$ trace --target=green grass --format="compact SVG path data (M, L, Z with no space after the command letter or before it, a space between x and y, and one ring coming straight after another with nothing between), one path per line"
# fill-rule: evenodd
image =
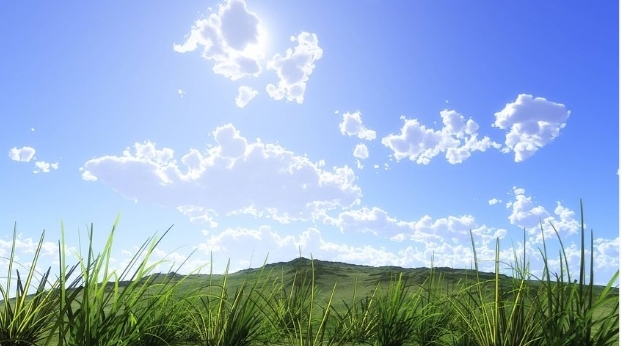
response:
M567 259L558 232L560 273L551 273L547 265L551 258L544 243L540 255L545 265L542 277L532 276L524 253L514 255L512 276L500 274L499 239L496 244L495 272L480 273L475 246L473 246L475 269L372 267L301 258L284 263L265 264L258 268L232 273L179 275L172 269L163 273L152 272L160 262L151 263L148 258L167 233L147 239L126 268L119 272L109 269L116 225L116 221L102 250L93 248L94 229L89 229L86 249L77 253L78 262L69 266L63 237L59 243L60 276L50 279L50 269L41 274L35 271L44 238L43 233L29 268L20 267L15 260L15 245L8 258L9 268L6 284L0 286L0 345L41 345L94 346L117 345L140 346L189 345L213 346L242 345L367 345L467 346L618 345L619 321L619 291L613 284L618 279L618 271L604 287L593 284L593 232L587 245L585 229L581 230L581 260L579 273L569 273Z

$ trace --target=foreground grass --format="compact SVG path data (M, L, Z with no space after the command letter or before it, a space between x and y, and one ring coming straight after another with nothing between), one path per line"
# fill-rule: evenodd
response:
M392 267L375 268L303 259L268 265L231 274L215 275L177 275L171 267L168 273L152 273L159 263L149 261L150 255L166 234L148 239L120 274L110 269L111 250L116 226L116 221L102 250L97 253L93 247L93 227L89 229L87 249L84 254L78 253L78 263L67 266L64 239L59 242L60 276L54 280L49 277L50 270L40 275L35 269L44 238L43 233L26 276L22 277L15 259L15 230L6 284L0 287L0 345L123 345L132 346L189 345L214 346L237 345L418 345L422 346L441 345L515 346L520 345L617 345L619 329L619 290L612 285L618 279L618 270L605 287L593 284L593 233L590 234L590 259L586 255L585 229L581 230L581 262L577 280L569 270L560 236L560 273L552 273L548 266L550 260L545 243L540 253L544 264L543 276L537 279L530 274L526 254L515 254L512 277L500 274L499 243L497 239L494 273L479 273L476 250L473 245L475 270L469 271L445 268L407 269Z

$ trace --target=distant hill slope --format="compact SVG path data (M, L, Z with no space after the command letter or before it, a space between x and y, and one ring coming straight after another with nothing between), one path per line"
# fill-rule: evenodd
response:
M319 260L315 259L311 260L301 257L287 262L280 262L267 264L263 267L246 269L228 274L227 285L232 290L245 281L251 281L263 271L264 278L267 274L273 279L280 279L287 285L291 284L295 275L311 278L311 268L314 267L314 274L315 282L323 294L331 292L336 282L336 298L340 300L350 297L356 282L359 296L370 293L378 284L386 284L397 275L402 274L404 279L415 285L419 285L425 282L431 273L431 268L405 268L394 266L383 266L377 267ZM476 270L456 269L445 267L437 267L432 269L436 277L441 277L443 286L450 290L465 280L472 282L476 279ZM181 285L184 290L208 285L210 278L210 274L194 274L187 277L174 273L152 275L150 279L161 280L166 277L174 281L186 278ZM500 273L501 286L508 289L512 286L512 278ZM495 279L495 273L479 272L479 278L484 281ZM211 283L219 283L224 275L211 275ZM596 286L593 291L598 295L604 286ZM536 280L530 284L539 285ZM618 295L618 288L613 292Z

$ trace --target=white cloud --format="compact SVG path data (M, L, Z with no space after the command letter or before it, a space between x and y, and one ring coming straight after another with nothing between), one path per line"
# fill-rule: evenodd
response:
M39 243L39 239L34 240L33 238L23 238L19 235L15 240L15 244L13 244L13 239L7 241L0 239L0 257L7 257L10 253L12 246L15 245L16 251L21 253L22 255L33 254L36 250ZM54 242L44 241L41 246L41 254L44 256L48 256L53 257L58 255L58 245Z
M187 205L182 206L178 206L176 209L184 215L190 219L190 222L201 223L208 223L212 229L218 226L218 223L213 219L218 215L213 210L204 208L199 206Z
M493 198L488 201L489 206L490 205L494 205L497 204L502 203L502 200L496 199L497 198Z
M442 129L437 131L420 124L417 119L408 119L401 117L404 123L400 134L390 134L382 139L382 144L391 149L396 160L407 158L420 164L428 164L432 158L444 152L448 162L452 164L461 163L471 156L472 151L485 151L490 147L500 148L500 144L493 142L487 136L480 140L477 139L478 124L472 119L465 120L462 115L452 110L444 110L440 112L444 125Z
M240 86L238 89L238 95L235 100L236 105L240 108L244 108L254 97L258 95L258 91L257 91L252 88L248 86Z
M366 159L369 157L369 153L368 149L366 145L362 143L358 144L357 144L354 150L353 155L355 157L359 159Z
M386 237L391 237L397 234L411 231L412 227L411 223L400 221L395 218L391 217L383 210L376 207L370 209L365 207L361 209L345 211L339 214L337 218L325 218L324 223L338 227L343 232L347 233L364 232L368 232Z
M594 239L594 253L595 267L598 269L605 269L618 270L619 266L619 236L614 239L606 239L600 238Z
M184 44L177 44L173 46L174 50L180 53L195 51L199 45L203 46L202 57L214 62L213 71L234 81L246 76L257 76L263 71L259 62L263 57L259 48L265 42L265 34L261 25L261 20L252 12L248 11L245 1L241 0L226 0L223 4L219 4L217 13L212 13L206 18L197 20L190 33L186 36Z
M58 169L59 165L58 161L54 163L50 163L43 161L37 161L38 162L35 162L36 169L32 172L35 173L49 173L51 168L55 170Z
M343 211L335 218L328 216L323 219L324 224L335 226L345 233L370 233L385 238L400 241L407 239L411 241L424 243L431 242L441 242L449 240L456 244L466 244L470 243L469 231L472 230L476 238L487 242L498 237L503 238L506 232L483 226L478 226L473 215L450 216L433 220L430 216L423 216L417 221L404 221L388 215L388 213L380 208L376 207L370 208L364 207L360 209Z
M182 98L185 96L186 92L184 90L180 89L177 90L178 95Z
M342 134L350 136L356 136L361 139L370 140L374 140L376 137L376 132L372 130L366 128L362 123L361 116L361 112L356 112L352 113L343 113L343 121L339 124L339 128Z
M531 95L519 94L515 102L507 104L504 109L494 114L496 118L493 126L502 129L507 130L503 152L508 152L513 151L515 154L514 162L521 162L529 157L559 136L561 129L565 127L567 121L570 113L563 104L555 103L540 97L535 98Z
M525 195L525 189L514 187L513 190L516 200L506 206L511 209L511 213L508 218L510 223L526 230L531 237L530 241L540 244L543 240L541 233L541 227L543 227L544 233L546 239L556 238L554 231L550 224L551 223L561 236L569 234L576 234L580 227L580 221L575 219L575 213L558 202L554 212L555 217L547 211L544 207L533 202L532 197Z
M198 245L197 249L202 253L207 254L214 254L217 258L224 259L230 259L233 261L246 262L252 260L256 261L253 266L260 266L267 257L270 262L281 261L288 261L298 256L299 251L299 247L305 246L307 236L304 235L308 232L303 232L297 237L289 235L283 237L269 226L262 226L257 229L243 228L245 227L228 228L220 233L212 232L208 233L206 241ZM233 263L233 270L242 269L244 268L235 268L240 263Z
M242 210L253 210L267 213L271 217L282 222L294 220L311 220L319 209L346 208L358 203L361 196L361 189L355 184L356 176L349 166L334 167L330 170L324 169L322 161L313 162L304 156L298 156L279 145L262 143L259 139L252 143L240 135L233 125L229 124L218 128L212 133L218 145L203 151L191 149L177 161L171 148L156 149L156 144L150 142L136 143L132 153L129 148L120 156L105 156L91 159L81 167L83 180L100 181L127 198L174 208L185 206L200 207L219 215Z
M14 147L15 148L10 149L8 154L11 159L12 160L22 162L28 162L32 160L35 154L35 150L34 148L25 146L19 149Z
M268 84L266 90L271 97L277 100L285 98L289 101L295 101L299 104L303 103L306 84L315 67L315 61L321 59L323 51L319 46L317 36L313 33L303 32L296 37L291 37L291 41L299 43L294 49L287 49L284 56L280 54L276 54L271 60L267 62L267 69L275 71L279 78L278 85Z

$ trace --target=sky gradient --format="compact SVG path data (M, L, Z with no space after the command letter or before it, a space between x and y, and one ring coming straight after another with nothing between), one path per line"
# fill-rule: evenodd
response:
M100 3L71 1L59 3L7 2L0 3L0 81L0 116L3 121L0 147L5 153L0 162L0 255L7 256L15 222L19 233L19 259L27 262L42 230L46 229L46 254L41 265L53 265L62 220L68 244L76 249L89 224L94 223L96 245L102 243L119 212L121 216L115 240L115 264L121 267L145 239L174 225L154 256L180 263L192 250L185 272L212 263L221 271L229 258L233 270L304 256L359 264L419 267L432 265L469 269L473 265L470 230L483 268L491 269L496 239L500 239L502 260L508 263L525 247L535 274L541 269L542 225L552 258L559 252L550 223L558 230L574 271L579 259L580 199L584 204L586 230L594 230L595 281L605 283L619 267L619 13L617 2L529 1L480 3L448 1L340 1L333 3L252 1L132 2L114 1Z

